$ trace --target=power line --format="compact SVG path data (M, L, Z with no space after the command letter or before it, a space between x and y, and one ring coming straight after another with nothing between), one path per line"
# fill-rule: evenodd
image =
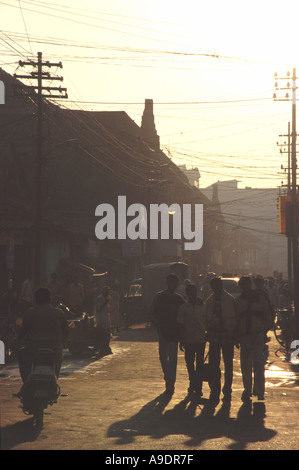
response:
M124 15L110 13L97 10L89 9L77 8L72 5L72 6L68 5L53 3L51 1L50 5L53 6L59 6L59 7L64 9L69 10L71 9L72 11L77 10L75 11L94 13L111 17L116 17L121 18L130 19L147 22L163 24L163 25L168 24L175 25L175 23L172 23L155 19L143 18L139 17L135 17ZM34 1L34 4L47 5L50 3L46 2L38 1Z
M27 11L40 14L70 22L100 29L107 30L132 36L145 39L149 39L154 40L146 36L128 31L122 31L100 25L95 24L93 23L89 23L72 18L68 18L63 16L56 15L52 13L35 10L28 8L23 8ZM213 54L203 53L201 54L197 54L198 56L209 57L219 59L221 57ZM0 2L0 4L13 8L17 8L17 6L8 4L4 2ZM158 42L176 44L171 42L160 39ZM222 58L237 59L230 57L226 57L221 56ZM236 60L241 60L240 58Z
M31 12L49 16L52 17L75 23L93 27L108 30L141 38L146 39L157 40L157 38L153 38L134 33L130 31L117 30L93 23L89 23L64 16L55 15L52 13L35 10L28 8L23 8L26 10ZM213 53L188 53L188 55L213 58L216 59L223 59L240 61L247 62L254 62L254 61L237 57L229 56ZM65 16L66 11L53 7L49 7L46 5L42 5L42 8L54 10L62 12ZM182 44L175 43L170 41L159 39L158 42L165 43L169 43L177 46ZM2 4L9 7L15 8L17 6L8 4L4 2L0 2ZM119 25L124 26L132 28L132 25L118 23ZM82 14L78 14L72 11L68 13L82 17ZM176 52L172 52L175 54L181 55L186 55L186 53ZM146 28L142 28L135 26L137 28L146 30ZM158 31L161 35L165 31ZM94 19L94 17L83 15L88 17ZM35 7L38 2L34 2ZM33 4L24 0L26 3ZM157 31L151 31L156 33ZM100 19L103 21L103 18Z
M43 67L50 67L54 66L62 68L61 62L57 64L58 63L43 62L41 52L39 52L37 62L33 61L20 61L19 64L21 67L26 66L37 67L37 71L29 73L31 75L19 75L15 74L15 77L24 79L37 80L37 86L26 86L24 91L24 85L20 85L22 92L30 96L36 101L37 107L37 121L36 144L36 160L35 195L35 233L34 256L34 280L36 288L40 283L41 263L42 226L42 191L43 155L42 146L43 142L42 133L43 105L43 99L49 96L50 91L60 91L60 96L67 98L66 89L59 89L56 87L43 87L43 80L48 80L53 79L48 72L43 72ZM55 77L57 79L62 81L62 77ZM48 95L44 93L44 89L48 92ZM52 100L55 96L51 94Z
M182 102L178 101L174 102L155 102L155 106L164 105L191 105L212 104L216 104L239 103L246 102L267 101L273 99L269 97L265 97L263 98L242 99L230 100L206 101L196 101ZM82 103L87 104L111 105L141 105L145 102L120 102L98 101L88 101L70 100L67 102L82 104Z
M26 24L22 8L21 1L22 0L17 0L19 1L19 5L23 21L27 37L30 48L32 54L33 56L33 53L31 45L29 38L29 37Z
M25 56L23 52L17 49L8 42L3 38L0 37L0 40L9 48L10 52L12 48L15 54L19 57L21 56L25 58L29 57L27 55ZM6 34L2 31L2 35L3 33L9 41L11 39L9 38L8 38ZM25 50L25 52L29 52L27 51L22 47L23 50ZM11 40L14 42L16 41Z

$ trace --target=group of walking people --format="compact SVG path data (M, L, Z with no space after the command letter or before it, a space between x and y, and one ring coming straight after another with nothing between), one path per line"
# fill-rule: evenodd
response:
M241 397L244 402L251 400L252 395L257 396L259 400L264 400L265 384L265 366L266 360L264 352L266 335L273 325L273 314L270 302L263 289L253 289L250 276L244 276L240 278L239 283L241 293L236 299L223 289L221 278L216 276L210 280L210 285L212 292L205 302L197 295L197 287L191 283L186 286L185 298L176 292L179 283L179 279L176 274L168 274L166 281L166 289L157 293L153 301L151 313L153 323L157 329L159 341L159 356L166 386L165 393L170 396L174 393L176 379L178 347L184 352L189 379L188 394L195 394L199 399L203 394L203 381L207 381L210 389L209 403L216 407L220 400L221 392L221 374L220 363L222 354L224 366L223 401L231 402L233 377L233 363L235 347L240 347L240 359L244 390Z

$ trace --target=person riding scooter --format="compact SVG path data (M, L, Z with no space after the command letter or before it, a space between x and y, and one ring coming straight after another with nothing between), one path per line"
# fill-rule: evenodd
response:
M41 348L47 348L53 350L55 357L55 366L56 376L58 379L62 362L62 350L64 342L68 337L68 323L62 310L51 305L51 292L48 288L42 287L37 289L34 295L35 301L35 306L30 309L24 314L22 326L18 338L19 341L24 343L24 347L19 349L19 367L22 380L25 382L30 372L33 356L36 351Z

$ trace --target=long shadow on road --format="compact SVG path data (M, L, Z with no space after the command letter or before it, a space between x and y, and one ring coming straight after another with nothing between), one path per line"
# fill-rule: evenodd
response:
M264 403L244 404L240 407L237 418L230 418L230 405L223 405L214 415L214 409L210 407L207 401L201 405L196 401L187 397L170 410L164 411L171 398L160 395L143 407L138 413L127 420L116 422L108 429L107 437L116 439L116 444L125 446L135 442L139 436L148 436L154 440L162 439L168 436L186 436L185 447L200 448L205 441L222 438L230 439L225 448L233 450L245 450L248 443L269 441L277 434L274 430L265 428L264 423L266 412ZM199 406L200 413L196 414Z
M4 426L0 431L0 450L8 450L12 449L19 444L26 442L34 442L39 436L41 429L33 425L33 418L28 418L28 419L21 421L11 425Z

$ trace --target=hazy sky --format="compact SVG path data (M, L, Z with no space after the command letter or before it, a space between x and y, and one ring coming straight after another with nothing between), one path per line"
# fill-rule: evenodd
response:
M260 0L248 2L229 0L192 1L146 0L54 0L54 2L34 0L0 0L1 46L0 66L14 74L19 59L36 57L38 51L42 51L44 60L63 61L63 70L56 73L64 76L64 86L68 88L69 102L63 104L74 108L98 110L124 110L140 125L145 98L153 98L156 126L162 147L175 163L198 167L201 173L200 187L204 187L218 180L239 179L241 187L277 187L286 177L280 174L280 164L286 165L286 156L280 157L278 143L283 141L278 134L286 134L291 116L291 102L273 102L275 70L283 77L296 66L299 72L298 33L299 1L290 0L285 7L282 2Z

